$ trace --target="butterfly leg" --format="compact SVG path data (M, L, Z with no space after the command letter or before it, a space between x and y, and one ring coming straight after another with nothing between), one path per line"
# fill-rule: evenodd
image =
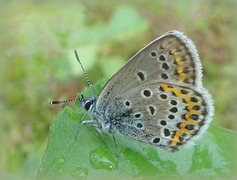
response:
M107 148L107 145L103 137L100 132L101 132L102 126L96 125L96 124L92 126L96 127L94 128L97 134L98 134L102 141L105 147Z
M100 131L102 130L102 126L98 124L98 121L96 120L85 120L87 121L82 121L80 125L81 126L85 124L87 124L91 125L92 123L92 125L94 128L94 129L101 139L103 143L105 146L106 148L107 146L104 139L101 134ZM78 136L79 129L78 129L76 137L77 136Z
M88 124L96 124L97 121L95 120L85 120L87 121L83 121L82 120L81 125Z
M85 120L87 121L82 121L80 125L77 130L75 137L75 139L76 141L79 133L79 131L82 125L87 124L94 124L95 126L96 121L94 120Z
M121 156L120 155L118 151L118 147L116 139L113 133L112 134L113 141L114 143L116 153L115 151L116 158L117 157Z
M116 158L117 157L119 157L118 146L116 139L112 130L111 124L110 123L109 129L109 133L111 133L113 140L116 153L115 151Z

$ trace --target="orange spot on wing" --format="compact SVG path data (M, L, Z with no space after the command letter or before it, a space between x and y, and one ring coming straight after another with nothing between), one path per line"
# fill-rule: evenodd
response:
M170 144L172 146L174 146L178 143L176 141L172 141Z
M172 140L171 145L176 145L179 141L180 143L179 136L177 135L175 135Z
M180 66L184 64L184 61L181 60L181 58L175 58L175 63Z
M179 67L175 69L177 70L177 72L179 75L183 72L184 68L183 67Z

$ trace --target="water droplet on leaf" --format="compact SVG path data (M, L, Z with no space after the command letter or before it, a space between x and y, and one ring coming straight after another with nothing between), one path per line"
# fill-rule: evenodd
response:
M113 158L112 153L109 153L107 149L105 147L101 147L96 149L95 150L90 152L90 162L93 167L93 168L98 169L103 169L112 170L112 171L117 167L117 163L115 159Z

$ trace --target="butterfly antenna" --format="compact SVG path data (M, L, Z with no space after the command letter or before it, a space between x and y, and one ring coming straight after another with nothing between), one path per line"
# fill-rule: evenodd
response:
M52 101L48 104L57 104L70 102L75 101L82 101L85 99L82 97L80 98L78 98L66 100L61 101L55 100L57 101Z
M94 96L94 92L90 81L86 72L79 58L78 54L76 50L74 50L74 51L76 58L80 65L82 69L82 70L87 82L87 84L93 96Z

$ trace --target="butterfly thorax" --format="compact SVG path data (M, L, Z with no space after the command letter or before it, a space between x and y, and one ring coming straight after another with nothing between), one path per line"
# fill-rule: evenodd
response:
M109 131L111 128L111 122L105 118L103 113L101 112L103 111L98 111L96 110L97 98L95 97L85 99L83 98L79 101L81 102L81 106L84 107L85 111L89 112L89 114L92 119L90 120L85 121L82 123L92 123L97 127L105 131Z

